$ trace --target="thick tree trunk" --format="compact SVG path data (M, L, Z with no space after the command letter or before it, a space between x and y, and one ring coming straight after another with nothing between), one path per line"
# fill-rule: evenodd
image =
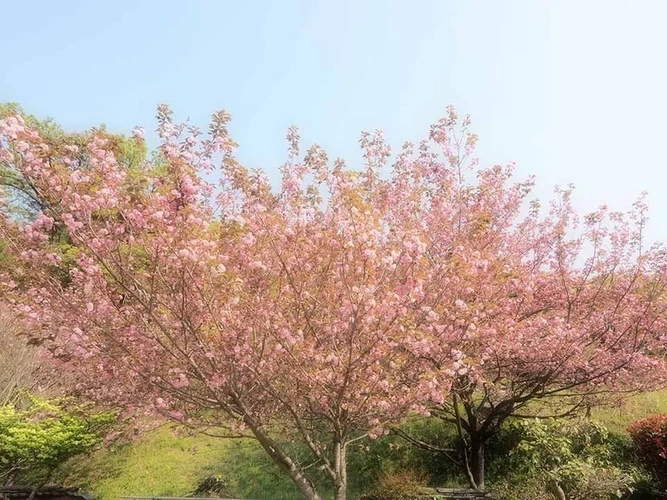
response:
M322 500L311 480L264 430L261 426L247 415L243 419L261 445L270 457L290 478L296 486L305 500Z
M476 436L471 436L470 453L470 468L475 485L479 490L483 490L485 486L485 458L484 454L485 450L485 441Z
M346 467L347 467L346 444L339 442L334 442L334 470L335 474L334 483L334 500L346 500L347 486L347 472Z

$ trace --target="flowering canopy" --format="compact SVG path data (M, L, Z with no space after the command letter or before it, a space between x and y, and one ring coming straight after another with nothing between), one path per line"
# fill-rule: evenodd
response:
M5 272L1 284L57 359L77 368L81 388L98 398L149 407L176 420L234 432L250 432L289 475L306 498L320 498L305 469L276 442L277 430L303 443L330 478L337 500L346 498L346 445L362 436L377 435L415 410L449 414L471 436L492 431L505 417L538 398L554 394L585 398L601 392L640 388L664 378L665 254L660 248L642 249L643 204L637 206L635 221L602 210L586 217L580 231L566 191L560 193L548 214L541 217L537 204L525 205L533 181L512 183L512 167L479 168L471 158L477 139L453 110L432 128L429 141L402 147L388 176L383 173L391 154L380 133L362 135L363 169L348 169L340 159L332 164L316 145L300 156L297 130L288 133L289 155L277 193L262 172L247 170L234 157L235 144L227 134L228 114L216 113L206 138L196 128L172 123L171 112L163 105L158 114L161 145L152 159L130 169L120 164L104 138L98 135L87 144L89 161L82 165L73 161L78 145L53 150L17 115L0 121L0 160L15 169L44 200L42 212L26 223L5 212L0 227L13 263ZM452 394L461 399L466 413L462 419ZM143 142L142 130L136 130L134 141Z

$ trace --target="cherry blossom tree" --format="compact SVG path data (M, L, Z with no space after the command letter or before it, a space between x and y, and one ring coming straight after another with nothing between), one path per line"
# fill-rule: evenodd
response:
M289 130L289 161L283 166L281 187L276 194L263 174L243 168L234 157L235 143L227 136L227 114L215 114L207 139L195 128L172 123L170 110L161 106L158 116L162 144L154 160L130 171L119 164L105 139L96 135L87 146L90 162L82 168L63 152L79 153L74 145L53 151L17 115L0 122L3 159L30 181L46 207L30 224L3 217L2 236L15 262L5 273L3 285L57 361L77 370L80 390L100 401L110 400L138 407L149 405L154 411L213 435L252 435L309 500L322 498L309 472L311 465L325 472L337 500L346 498L348 445L357 439L381 434L420 404L417 397L442 388L405 346L406 338L419 339L429 326L421 308L424 281L431 266L419 233L394 220L386 183L378 178L389 153L379 135L362 138L366 161L363 171L352 171L339 161L331 167L323 151L313 146L301 159L296 129ZM297 440L310 454L307 461L283 443ZM72 244L65 250L52 239L64 230ZM219 184L208 184L215 163Z
M431 413L457 427L463 452L406 435L413 443L459 461L473 487L484 489L484 446L509 416L566 416L594 405L616 401L619 396L664 386L667 373L665 369L667 254L661 245L646 246L647 209L641 198L628 213L612 213L605 207L579 218L571 203L572 189L559 190L545 214L536 201L528 202L533 182L513 182L513 166L479 169L471 156L476 137L468 131L469 119L460 120L453 109L447 116L431 128L432 149L423 144L416 161L399 160L403 182L395 182L396 218L406 220L409 214L419 214L428 228L427 254L437 266L438 279L432 280L434 298L425 301L436 305L430 313L437 317L422 353L414 353L429 362L432 372L453 375L453 384L448 378L440 401L432 400ZM456 358L454 373L444 359Z

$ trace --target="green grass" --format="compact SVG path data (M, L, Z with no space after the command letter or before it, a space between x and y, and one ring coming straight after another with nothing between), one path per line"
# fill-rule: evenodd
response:
M602 422L611 430L618 431L625 431L632 422L653 415L658 414L667 413L667 390L655 392L646 393L630 397L622 406L610 408L600 408L593 411L592 414L593 418Z
M189 493L195 489L200 479L211 473L219 472L220 465L228 454L227 449L230 442L202 436L188 436L176 435L168 427L162 427L144 436L141 440L99 452L86 462L84 466L77 464L77 473L68 480L82 485L93 492L102 500L117 498L122 495L169 496L177 496Z
M111 500L126 495L155 496L184 496L192 493L203 478L213 474L220 475L228 480L234 494L242 498L251 498L261 500L290 500L299 498L290 481L285 479L278 468L264 456L263 452L254 441L234 439L219 439L201 435L193 436L176 433L171 427L164 426L145 435L138 441L103 450L84 460L72 465L76 472L69 475L67 482L93 492L99 500Z

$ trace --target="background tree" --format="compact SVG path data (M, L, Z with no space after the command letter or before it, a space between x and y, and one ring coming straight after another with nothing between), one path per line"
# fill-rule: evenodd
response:
M41 362L36 348L27 344L27 337L23 334L20 321L16 318L16 314L10 313L7 306L0 306L0 344L3 348L0 352L0 406L17 403L26 393L43 394L54 387L56 381L48 366Z
M55 157L67 156L70 160L67 168L78 170L89 168L91 160L86 146L94 134L103 137L109 141L109 147L119 163L130 171L134 170L145 160L147 149L144 142L131 139L118 134L109 134L104 125L85 132L67 132L51 119L40 119L27 113L16 103L0 104L0 120L12 116L19 116L34 131L39 134L43 151ZM12 163L11 158L5 158L0 163L0 186L5 192L6 209L11 209L14 215L30 219L46 209L51 194L48 190L43 192Z

